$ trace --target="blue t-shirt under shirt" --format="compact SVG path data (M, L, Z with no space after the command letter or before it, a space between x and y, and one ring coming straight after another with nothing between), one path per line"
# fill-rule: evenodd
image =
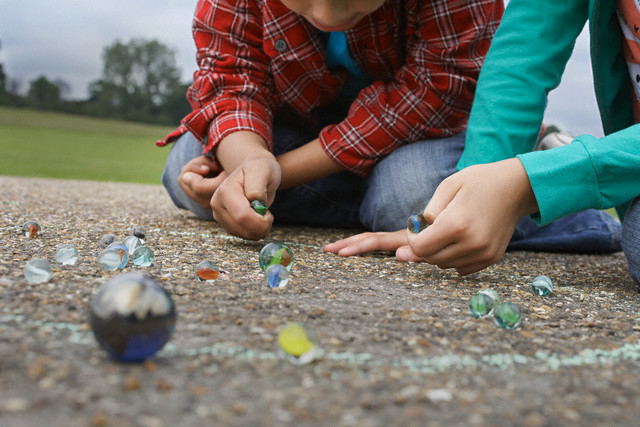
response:
M371 84L351 55L348 48L346 36L344 32L332 32L328 33L322 33L323 38L326 42L326 64L328 68L339 67L344 67L349 73L349 78L346 86L342 92L346 95L355 98L361 89Z

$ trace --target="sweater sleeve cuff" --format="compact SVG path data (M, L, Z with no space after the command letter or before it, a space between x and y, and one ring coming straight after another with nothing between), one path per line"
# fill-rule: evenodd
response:
M543 151L536 151L523 154L517 156L522 163L528 176L539 207L539 213L530 217L539 225L545 225L559 218L575 212L591 208L599 208L602 204L602 200L599 190L597 175L588 152L582 142L577 137L572 144Z

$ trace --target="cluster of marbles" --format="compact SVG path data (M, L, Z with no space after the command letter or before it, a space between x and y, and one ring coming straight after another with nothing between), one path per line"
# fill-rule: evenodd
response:
M176 323L176 312L174 304L168 292L153 280L139 273L126 273L117 276L104 283L91 301L89 311L89 321L97 342L114 359L129 362L141 362L154 355L168 342Z
M118 240L117 236L113 234L107 234L103 236L100 241L100 246L104 249L97 255L97 263L102 270L111 271L115 271L123 269L127 264L130 258L134 265L142 267L147 267L153 265L154 255L152 250L145 246L146 232L144 228L140 226L135 226L130 231L128 236L122 241Z
M53 271L50 262L44 258L36 257L26 263L23 272L25 278L29 283L36 284L45 283L52 279ZM58 264L73 266L78 262L79 254L75 246L70 244L62 244L58 249L56 253L55 259ZM42 233L40 225L35 221L31 220L24 223L21 227L21 233L26 237L30 239L35 239L40 237Z
M290 322L280 331L277 337L278 349L278 353L284 358L290 362L297 365L308 364L321 355L322 351L315 334L303 324L299 322Z
M25 237L33 239L38 238L41 234L41 229L40 225L36 222L32 220L31 220L24 223L21 228L22 233Z
M259 255L259 262L267 284L271 288L283 288L287 286L289 279L289 272L293 266L293 251L287 246L280 243L271 242L263 247Z
M483 318L493 316L494 322L500 327L506 329L513 329L520 325L521 319L521 313L518 306L510 302L501 302L498 293L492 289L487 288L481 290L472 297L469 302L469 310L474 318Z
M267 213L268 209L267 205L264 201L260 200L255 200L250 203L251 208L257 213L262 216L263 216Z
M429 224L425 218L424 218L423 214L419 213L419 214L411 214L407 220L407 229L412 233L418 234L429 226Z

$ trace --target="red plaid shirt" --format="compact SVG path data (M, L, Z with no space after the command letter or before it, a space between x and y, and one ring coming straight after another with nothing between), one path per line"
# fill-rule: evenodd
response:
M380 8L346 32L348 46L353 57L372 84L361 91L343 121L320 130L319 138L326 153L337 163L356 174L365 175L378 160L401 145L424 139L450 136L464 130L472 103L479 71L503 12L503 0L388 0ZM329 104L344 87L346 76L344 70L329 70L325 64L325 48L315 28L302 17L292 12L277 0L198 0L193 28L199 66L187 95L193 110L182 122L179 128L157 144L164 146L188 130L203 142L208 135L203 153L215 153L215 146L230 133L243 130L257 132L271 147L273 114L279 107L287 106L303 117L308 117L317 107Z

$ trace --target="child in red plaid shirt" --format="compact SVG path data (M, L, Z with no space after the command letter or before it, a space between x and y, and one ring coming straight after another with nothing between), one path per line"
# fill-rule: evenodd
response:
M205 219L213 218L230 233L250 239L260 239L268 233L274 218L282 222L332 226L363 227L376 231L402 229L409 213L420 212L441 180L454 172L464 145L464 133L480 68L503 11L503 0L287 0L249 1L199 0L193 26L199 69L187 94L194 111L185 118L178 129L157 145L174 142L162 180L175 204ZM259 198L270 204L270 212L261 217L251 209L250 202Z

